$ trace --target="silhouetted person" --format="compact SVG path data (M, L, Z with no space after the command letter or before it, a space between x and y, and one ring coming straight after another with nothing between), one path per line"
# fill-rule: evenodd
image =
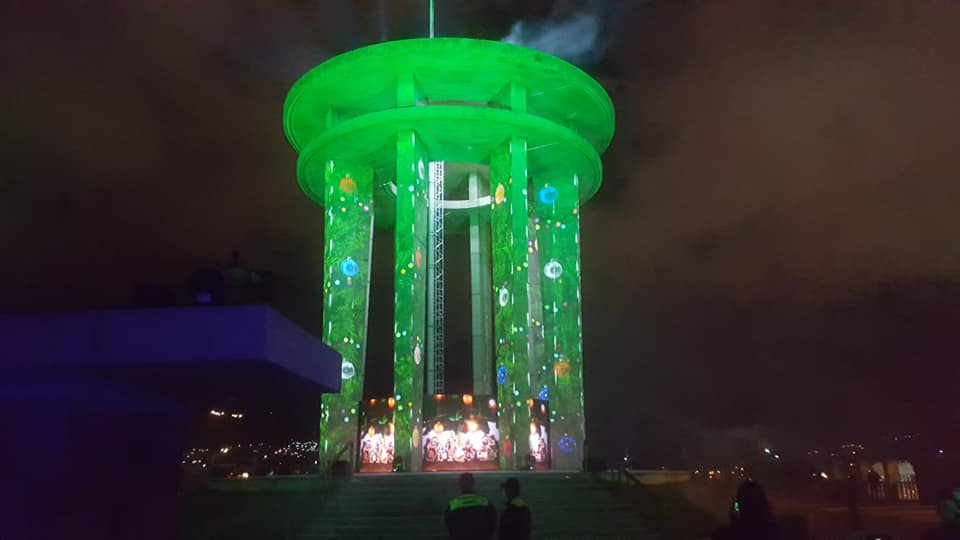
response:
M458 483L461 491L460 495L450 500L444 514L444 519L447 530L451 538L455 540L487 540L491 538L496 527L496 510L488 499L475 493L475 483L473 475L469 473L462 473L459 478Z
M960 490L954 492L953 497L942 501L937 506L937 512L943 521L937 526L931 529L927 530L921 538L921 540L953 540L960 539Z
M855 466L852 465L848 470L848 474L846 482L846 487L847 505L851 515L852 526L853 530L858 530L862 528L862 517L860 512L859 497L859 474Z
M872 467L867 474L867 479L870 491L870 497L874 500L879 500L882 498L881 477Z
M779 540L779 531L765 493L761 486L753 481L746 481L739 487L730 514L731 523L716 530L712 536L712 540Z
M498 536L499 540L529 540L531 532L531 520L529 507L520 497L520 484L516 478L508 478L501 486L504 490L507 500L506 507L501 516Z

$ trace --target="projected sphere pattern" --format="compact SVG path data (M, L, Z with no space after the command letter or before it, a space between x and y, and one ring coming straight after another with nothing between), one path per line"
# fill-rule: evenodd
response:
M343 360L341 368L341 373L342 379L347 380L351 379L355 376L356 372L354 364L349 361Z
M563 271L563 267L559 262L555 260L550 260L544 267L544 275L551 279L557 279L562 275Z
M356 191L357 187L356 183L351 177L347 176L340 179L339 186L342 192L349 194L352 194Z
M350 277L356 276L359 271L359 267L358 263L351 258L347 258L341 262L340 266L340 270L345 276Z
M601 155L613 137L613 104L600 84L575 66L542 52L500 42L455 38L389 41L341 54L308 72L292 87L284 105L284 132L298 153L297 178L303 192L324 207L324 278L323 339L343 356L341 393L324 396L321 405L320 459L335 459L346 445L357 443L361 415L352 411L363 397L370 290L388 285L371 283L373 226L394 230L393 395L389 400L397 461L415 470L424 396L435 391L423 385L431 373L442 373L443 348L433 349L435 328L443 328L443 315L430 321L429 292L444 281L434 279L439 241L429 231L436 223L436 208L469 215L473 232L479 222L488 246L476 251L491 271L486 280L471 280L471 291L488 307L486 324L473 334L486 352L474 357L475 385L489 384L489 372L495 372L497 412L502 468L523 467L522 457L529 452L527 434L532 413L521 405L536 397L551 404L551 466L562 469L581 468L580 444L584 437L580 287L580 206L594 196L602 181ZM443 162L478 168L480 181L469 195L484 204L448 206L443 191L438 198L432 188Z
M505 308L508 304L510 299L510 295L509 291L505 286L499 290L498 301L500 306Z
M538 196L540 201L544 204L550 205L555 203L559 197L559 193L556 187L552 186L545 186L539 190Z

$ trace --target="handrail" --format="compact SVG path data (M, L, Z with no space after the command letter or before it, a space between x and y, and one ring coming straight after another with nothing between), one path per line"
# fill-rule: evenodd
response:
M331 460L327 463L325 467L325 471L328 472L331 470L335 463L337 463L348 449L354 449L354 443L355 442L351 441L344 444L338 451Z
M610 474L611 479L619 483L628 483L636 485L640 485L641 483L639 479L630 471L626 465L622 465L615 468L611 468L606 471Z
M351 441L344 444L337 453L334 457L332 461L336 462L340 459L343 454L348 448L350 449L354 448L354 443L355 442Z

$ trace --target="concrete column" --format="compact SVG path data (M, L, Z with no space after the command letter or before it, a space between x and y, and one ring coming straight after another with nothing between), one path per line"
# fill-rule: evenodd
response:
M501 469L515 469L524 467L529 448L529 434L530 412L528 401L531 397L529 368L530 350L529 332L528 257L527 149L525 140L514 137L501 148L495 151L491 159L491 184L494 193L491 214L493 273L496 301L494 305L494 330L496 341L496 374L498 386L499 422L502 443Z
M422 416L424 369L426 353L425 318L427 243L427 189L428 161L426 152L414 131L399 133L397 140L397 184L395 246L395 269L394 382L395 460L400 460L406 471L418 471L421 464L419 441Z
M321 404L320 455L326 467L335 459L346 459L356 466L356 444L358 432L358 406L362 398L368 312L373 221L373 173L371 167L329 160L325 169L324 287L323 340L342 356L342 384L340 393L325 396Z
M493 379L492 334L492 308L491 255L489 218L483 208L471 210L469 227L471 282L472 350L473 380L473 393L477 395L490 395L494 393ZM479 174L472 172L468 179L469 200L476 200L480 198Z
M533 187L538 263L536 270L540 275L540 288L542 296L542 325L545 353L539 361L540 379L534 382L532 392L549 401L551 413L550 429L552 466L556 469L581 469L585 429L583 407L581 299L580 290L580 240L578 194L579 180L574 176L571 181L552 184L548 181L537 181Z

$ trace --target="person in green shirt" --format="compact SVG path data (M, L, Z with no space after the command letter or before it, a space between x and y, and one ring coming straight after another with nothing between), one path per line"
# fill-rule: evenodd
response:
M476 494L474 476L470 473L462 473L457 481L462 494L450 500L444 514L444 519L447 530L451 539L458 540L488 540L492 537L496 524L496 511L494 507L486 497Z

